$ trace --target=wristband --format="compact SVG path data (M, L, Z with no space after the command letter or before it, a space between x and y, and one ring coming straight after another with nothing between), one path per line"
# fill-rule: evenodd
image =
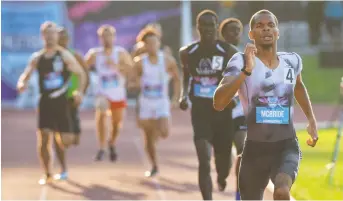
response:
M249 76L251 75L251 72L246 71L245 68L245 67L240 70L246 75Z

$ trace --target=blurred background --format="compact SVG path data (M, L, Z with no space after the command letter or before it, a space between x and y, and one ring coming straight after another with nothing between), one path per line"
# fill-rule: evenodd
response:
M340 107L343 102L340 93L340 84L343 72L343 1L337 1L220 1L183 2L177 1L76 1L59 1L19 2L1 1L1 103L2 111L8 109L31 110L37 106L39 92L38 87L37 75L32 76L29 89L19 96L15 89L18 78L23 71L31 54L42 47L39 32L40 24L47 20L51 20L67 28L71 37L71 47L84 54L91 48L99 45L96 31L98 27L105 23L115 26L117 30L117 44L131 51L137 34L147 23L161 23L163 34L162 43L170 47L178 61L178 51L181 46L198 38L195 28L195 20L198 13L204 9L210 9L218 13L220 20L230 17L235 17L241 20L244 26L244 31L241 43L239 47L242 51L247 41L248 23L252 14L261 9L267 9L273 12L279 20L280 38L278 42L279 51L297 52L302 56L304 68L302 75L319 119L324 116L321 120L332 122L337 120L338 112L343 111ZM301 175L292 190L292 194L295 198L304 200L308 199L343 200L343 164L342 141L336 140L337 128L332 128L321 132L325 134L316 152L306 146L307 135L305 130L299 132L299 138L302 143L304 162L302 162L299 175ZM94 90L93 86L95 75L91 72L91 84L82 105L83 110L93 109ZM335 180L329 185L326 181L327 169L324 165L330 161L338 160L339 165L336 170ZM130 98L134 98L134 94L130 94ZM337 152L340 158L337 160Z

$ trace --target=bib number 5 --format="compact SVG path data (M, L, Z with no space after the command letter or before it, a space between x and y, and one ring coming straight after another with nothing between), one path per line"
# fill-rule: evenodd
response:
M295 73L293 68L285 68L284 71L284 83L287 84L293 84L293 86L296 82Z
M223 66L224 58L221 56L213 56L212 61L212 69L215 70L222 70Z

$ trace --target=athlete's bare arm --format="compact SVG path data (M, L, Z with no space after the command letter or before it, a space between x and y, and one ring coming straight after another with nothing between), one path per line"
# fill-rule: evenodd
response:
M95 65L96 61L96 53L97 53L95 48L91 48L86 54L85 57L85 61L89 70L91 68Z
M132 52L131 53L132 58L133 58L140 55L143 51L144 53L144 44L143 42L140 42L136 43L134 47Z
M17 83L17 90L20 92L24 91L26 88L29 80L34 70L36 69L38 60L41 55L42 55L43 51L39 51L41 52L36 52L32 54L30 58L27 66L22 74L21 74Z
M180 98L184 99L184 98L188 97L189 85L190 79L191 77L188 64L188 53L186 47L184 47L179 50L179 54L181 62L182 73L183 81L183 86L181 90Z
M131 71L132 71L133 63L131 55L125 50L123 49L119 54L119 68L120 72L126 76L128 76Z
M181 84L180 79L180 75L179 71L175 58L170 55L167 55L166 58L166 62L168 70L168 72L170 75L173 81L173 91L174 91L172 99L174 103L177 103L178 99L179 100Z
M309 125L307 129L308 132L311 136L312 140L307 141L308 145L313 147L315 146L318 139L317 126L316 120L308 93L306 88L302 80L302 77L300 73L297 77L294 92L295 98L306 116L309 122Z
M133 61L134 63L133 68L130 79L130 88L140 89L140 82L142 74L142 60L140 56L136 56Z
M61 54L63 59L66 63L67 64L67 68L76 75L78 76L79 80L79 87L78 92L81 93L85 91L87 83L87 77L86 73L83 69L83 68L76 59L73 55L73 54L68 51L68 50L61 47L57 49L61 52Z
M241 73L237 76L227 76L223 77L214 94L213 103L214 109L218 111L222 111L232 100L247 76L243 73Z
M85 93L86 93L86 91L88 87L90 82L89 81L89 77L88 66L84 59L83 58L79 53L75 52L74 51L74 55L76 59L83 68L84 72L85 70L86 76L86 84L87 82L85 89L86 90L82 92Z
M173 56L172 55L172 51L170 47L168 46L164 46L163 51L165 54Z

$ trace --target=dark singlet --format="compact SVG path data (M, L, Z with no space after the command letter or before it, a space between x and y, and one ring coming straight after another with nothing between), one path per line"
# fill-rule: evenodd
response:
M187 47L189 71L191 75L191 85L189 97L192 102L200 102L206 104L210 104L210 107L212 107L214 93L216 89L222 78L222 74L227 64L230 59L237 51L232 45L229 45L221 41L217 40L216 43L211 46L203 46L200 42L196 42L192 44Z
M37 69L39 74L39 84L40 92L43 97L56 98L61 96L65 96L68 90L68 86L70 75L70 73L67 68L66 64L63 60L59 51L57 51L54 56L48 58L43 55L39 58L37 65Z

